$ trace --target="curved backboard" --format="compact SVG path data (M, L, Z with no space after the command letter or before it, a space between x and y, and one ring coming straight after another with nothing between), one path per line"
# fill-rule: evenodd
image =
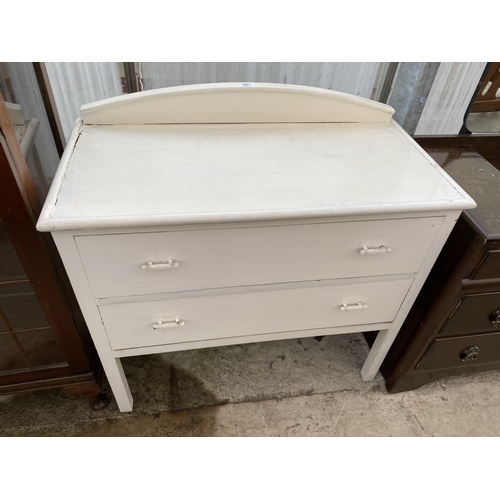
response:
M80 111L85 125L122 124L177 124L232 123L388 123L395 111L392 107L367 99L343 93L319 88L294 85L260 83L217 83L211 84L179 86L141 92L100 101L82 106Z

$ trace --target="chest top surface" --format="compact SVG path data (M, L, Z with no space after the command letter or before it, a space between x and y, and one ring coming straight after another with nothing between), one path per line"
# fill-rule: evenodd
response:
M240 221L465 209L474 207L475 203L391 118L393 108L363 99L320 89L287 85L254 84L248 87L237 84L214 84L170 88L111 99L82 107L82 120L76 124L47 199L37 227L43 231L150 225Z

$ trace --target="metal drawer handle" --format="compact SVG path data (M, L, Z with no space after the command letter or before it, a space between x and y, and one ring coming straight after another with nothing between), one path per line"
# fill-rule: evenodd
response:
M474 346L463 350L459 355L463 362L467 362L475 360L478 356L480 351L480 347Z
M489 318L493 324L494 327L496 328L500 328L500 308L498 309L492 313L491 313Z
M356 303L358 304L349 304L343 303L341 307L340 306L341 311L345 311L358 310L363 309L368 307L368 305L361 302Z
M383 245L378 246L380 247L370 248L366 247L368 246L363 246L360 252L362 255L369 254L378 254L389 253L393 250L392 249Z
M154 325L153 323L153 329L167 329L175 327L184 325L184 323L179 317L175 318L175 321L167 322L163 322L162 320L158 320Z
M154 263L152 260L148 260L143 266L142 264L142 269L150 270L163 269L168 269L172 268L179 267L179 263L173 260L174 259L170 259L165 262Z

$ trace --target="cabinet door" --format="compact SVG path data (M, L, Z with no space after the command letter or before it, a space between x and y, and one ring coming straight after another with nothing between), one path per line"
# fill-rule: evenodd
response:
M66 362L45 314L25 274L22 266L5 230L4 224L0 220L0 373L57 365Z
M67 383L68 377L76 375L84 377L85 382L93 380L92 369L91 344L85 345L75 323L75 316L71 310L61 264L52 241L41 236L36 230L35 225L41 206L25 159L26 155L18 139L0 94L0 393L23 391Z

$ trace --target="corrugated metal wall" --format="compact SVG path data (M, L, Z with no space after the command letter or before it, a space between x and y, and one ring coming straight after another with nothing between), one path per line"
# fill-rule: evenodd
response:
M321 87L379 100L386 77L389 63L371 62L342 63L326 62L247 62L221 63L143 62L137 64L144 90L180 85L232 81L248 81L297 84ZM107 63L46 63L65 135L69 136L75 119L79 116L79 109L82 104L123 94L121 83L123 72L122 63L111 62ZM416 134L452 134L460 132L465 111L486 63L441 63L439 70L416 130Z
M285 83L318 87L340 91L377 100L387 71L388 63L369 62L365 63L301 62L238 62L234 63L216 62L188 63L144 62L140 64L140 73L145 90L181 85L220 82L254 82Z
M435 135L458 134L463 124L464 116L486 64L485 62L457 63L443 62L440 66L418 124L414 135Z
M91 62L77 63L69 63L47 62L46 66L64 133L66 140L68 139L75 121L80 115L80 106L84 104L123 94L121 79L123 72L121 63L115 62L107 62L95 63Z

